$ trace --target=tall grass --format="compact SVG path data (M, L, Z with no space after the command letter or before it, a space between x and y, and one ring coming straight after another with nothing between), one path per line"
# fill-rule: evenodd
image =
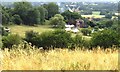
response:
M118 50L116 49L109 49L103 50L99 48L93 50L81 49L80 48L75 50L61 49L57 49L44 51L44 50L29 46L28 45L26 49L22 49L24 48L24 45L21 45L17 46L13 46L14 49L8 50L9 49L1 50L0 53L1 64L0 69L5 70L118 70Z

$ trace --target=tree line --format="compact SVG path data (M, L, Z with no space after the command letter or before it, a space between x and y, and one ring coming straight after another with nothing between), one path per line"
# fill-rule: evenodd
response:
M2 24L19 24L17 25L23 24L28 25L39 24L43 24L45 21L45 19L49 19L55 15L55 14L59 14L59 9L58 5L57 5L54 3L50 3L39 6L31 6L33 5L29 2L14 2L13 7L14 8L8 8L1 5L2 11Z

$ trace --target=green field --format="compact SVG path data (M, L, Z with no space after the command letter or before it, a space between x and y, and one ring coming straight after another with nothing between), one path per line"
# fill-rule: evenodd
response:
M54 31L56 29L49 27L51 26L45 25L40 25L36 27L35 26L31 26L21 25L11 25L6 27L9 27L12 34L17 34L21 36L21 37L25 37L25 32L28 31L32 30L36 32L42 33L43 32L50 31ZM90 36L85 36L84 37L80 31L79 33L76 33L83 36L83 38L87 39L88 40L92 39L91 38ZM76 34L72 33L73 38Z
M104 15L80 15L83 17L88 18L88 17L93 18L91 17L98 18L102 18L106 16Z
M93 10L92 15L100 15L100 11L94 11Z
M11 26L7 26L9 27L12 34L18 34L22 37L26 36L25 35L25 32L28 31L32 30L36 32L43 33L41 32L52 31L55 29L51 28L49 27L51 26L42 25L36 26L38 27L33 26L29 26L21 25L9 25Z

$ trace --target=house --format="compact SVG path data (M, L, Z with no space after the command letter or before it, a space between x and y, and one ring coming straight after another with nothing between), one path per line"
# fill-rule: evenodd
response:
M76 27L79 28L83 28L85 25L84 20L80 19L76 19Z

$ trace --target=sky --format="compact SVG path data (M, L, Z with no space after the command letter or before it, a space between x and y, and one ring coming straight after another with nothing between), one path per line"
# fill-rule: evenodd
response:
M112 1L113 2L120 1L120 0L0 0L0 2L17 2L22 1L35 2L84 2L82 1L87 2L111 2Z

